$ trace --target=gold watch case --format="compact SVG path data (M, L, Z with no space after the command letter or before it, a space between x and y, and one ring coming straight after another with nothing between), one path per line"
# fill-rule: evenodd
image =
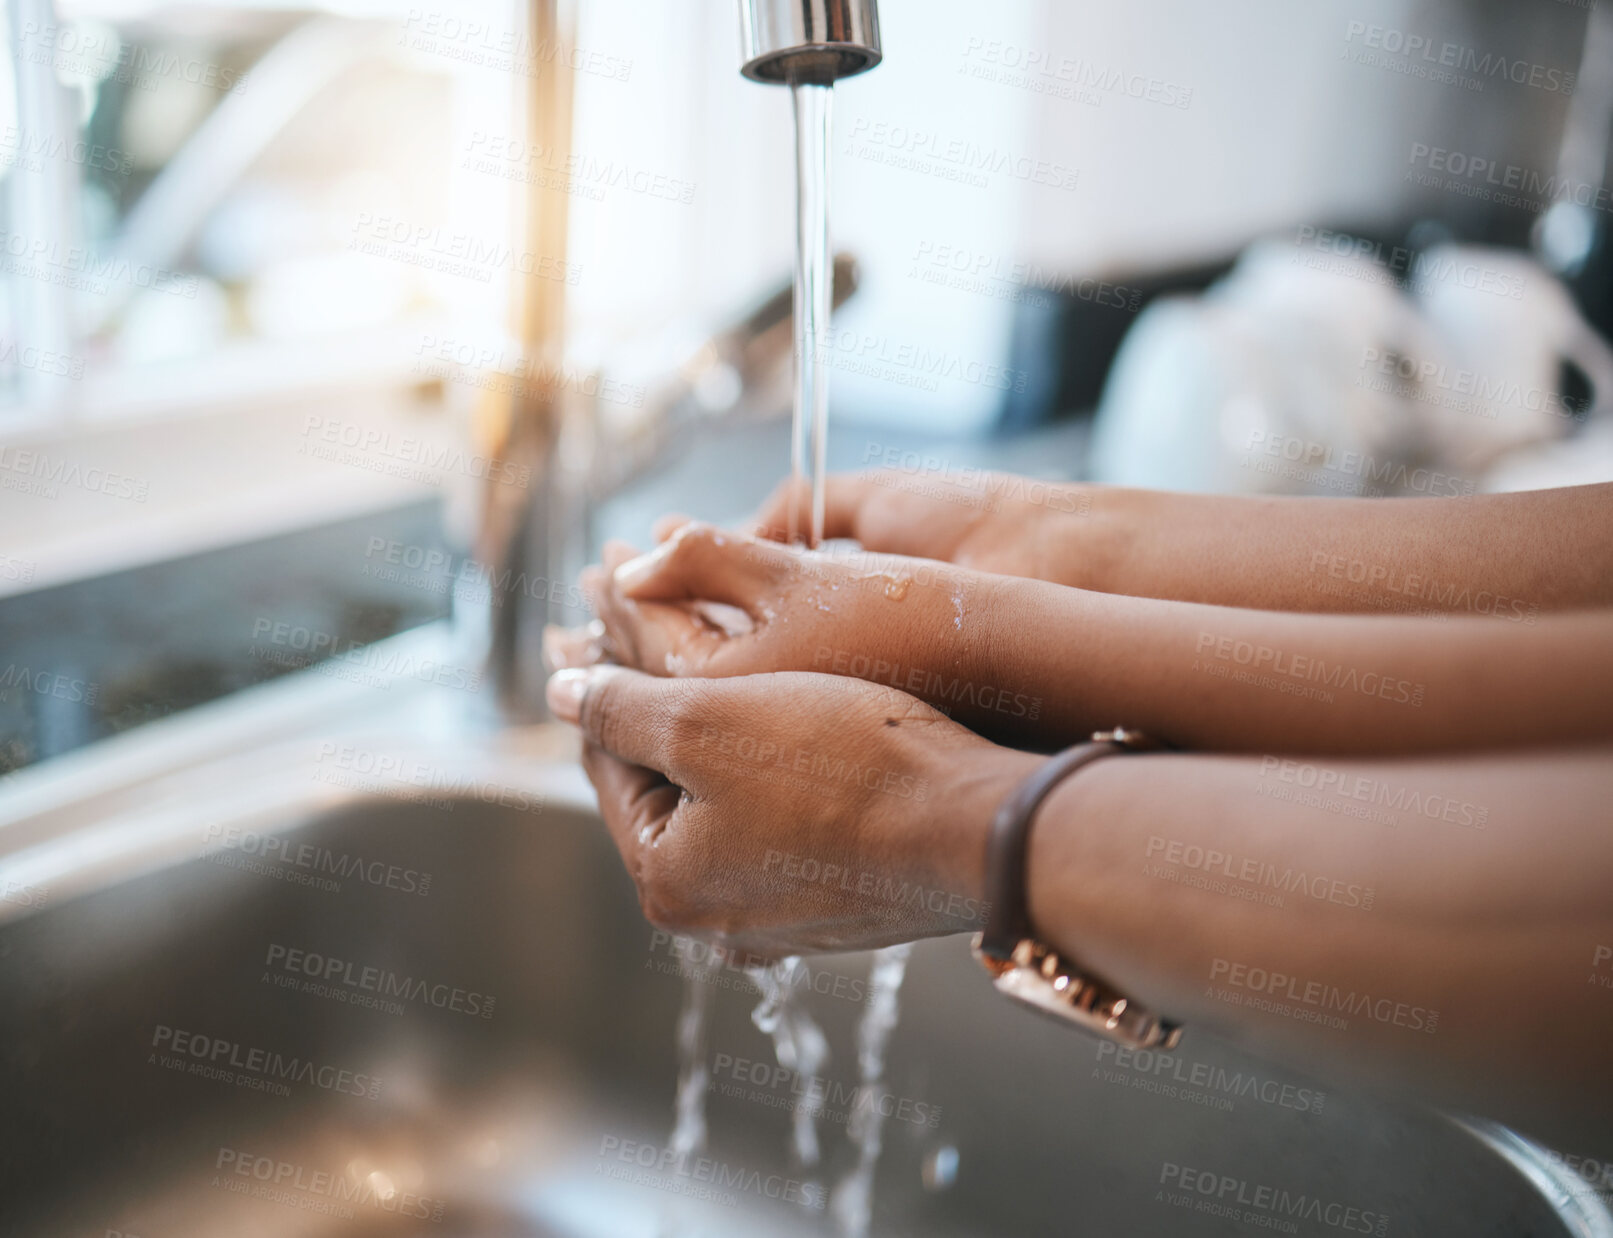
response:
M982 934L974 935L973 954L989 972L998 991L1042 1013L1076 1025L1132 1049L1175 1048L1183 1034L1181 1026L1158 1017L1099 980L1080 974L1072 965L1047 946L1029 937L1019 940L1009 960L995 959L981 950Z

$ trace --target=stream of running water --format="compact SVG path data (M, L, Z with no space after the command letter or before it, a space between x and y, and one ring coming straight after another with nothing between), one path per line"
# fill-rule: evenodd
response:
M878 1094L884 1081L887 1046L899 1019L899 996L912 946L901 944L876 951L872 957L869 1000L857 1028L859 1095L847 1131L857 1151L857 1161L835 1188L830 1201L831 1213L842 1238L867 1238L871 1221L874 1175L882 1148L883 1108Z
M801 983L805 978L805 964L799 956L790 956L771 966L748 968L747 973L763 997L751 1015L757 1028L771 1037L779 1065L793 1072L802 1085L792 1108L791 1149L796 1161L805 1169L815 1169L821 1158L815 1111L817 1104L807 1083L818 1077L829 1058L828 1040L801 1000Z
M794 288L795 379L791 465L795 495L804 481L811 497L804 531L798 527L798 501L790 503L790 541L804 540L811 548L822 544L824 526L828 400L828 336L832 304L832 273L828 216L833 85L799 83L791 86L796 133L797 239Z
M789 539L817 548L824 534L828 397L828 332L833 301L828 213L833 85L798 83L791 86L796 135L797 240L793 300L795 347L791 471L795 494L809 493L811 506L801 514L797 498L789 508ZM899 994L912 946L904 943L872 954L869 998L857 1026L858 1101L847 1128L856 1158L830 1196L830 1212L842 1238L866 1238L871 1224L874 1177L882 1147L883 1116L878 1094L884 1079L887 1048L899 1016ZM823 1159L812 1086L830 1058L827 1038L804 1004L802 994L811 990L801 957L791 956L771 965L745 969L762 998L751 1015L756 1027L771 1038L778 1065L792 1072L801 1085L791 1112L791 1153L804 1171L816 1171ZM706 1142L705 1098L710 1078L705 1058L705 1033L710 997L709 975L703 970L687 973L677 1038L680 1065L672 1146L679 1158L703 1150Z
M685 974L683 1000L676 1033L679 1068L675 1104L675 1123L670 1145L679 1164L704 1151L707 1142L706 1099L709 1076L705 1046L711 990L710 975L712 963L690 963L690 970Z

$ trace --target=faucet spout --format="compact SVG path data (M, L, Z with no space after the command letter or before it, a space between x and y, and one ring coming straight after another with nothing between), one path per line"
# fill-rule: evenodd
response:
M740 0L742 69L744 77L766 84L826 84L872 69L882 58L876 0Z

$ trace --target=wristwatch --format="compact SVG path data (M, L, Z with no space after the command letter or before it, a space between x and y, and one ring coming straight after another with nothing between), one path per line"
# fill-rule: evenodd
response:
M984 929L973 938L973 951L1000 992L1040 1012L1074 1024L1133 1049L1176 1047L1183 1032L1179 1024L1159 1017L1032 935L1026 904L1026 868L1030 830L1038 807L1059 782L1084 766L1109 755L1162 749L1164 745L1139 732L1117 727L1057 755L1035 770L998 809L988 842L985 886L991 903Z

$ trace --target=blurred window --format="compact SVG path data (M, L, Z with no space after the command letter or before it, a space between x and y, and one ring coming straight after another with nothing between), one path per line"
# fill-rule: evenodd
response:
M510 273L489 256L505 239L513 212L511 183L456 168L466 126L508 125L521 89L519 73L491 74L455 55L456 36L416 39L424 9L378 0L299 4L254 0L177 5L161 0L0 0L0 429L169 411L229 392L244 399L296 382L407 379L431 323L449 314L499 324ZM514 4L446 4L443 14L482 12L479 30L510 27Z

